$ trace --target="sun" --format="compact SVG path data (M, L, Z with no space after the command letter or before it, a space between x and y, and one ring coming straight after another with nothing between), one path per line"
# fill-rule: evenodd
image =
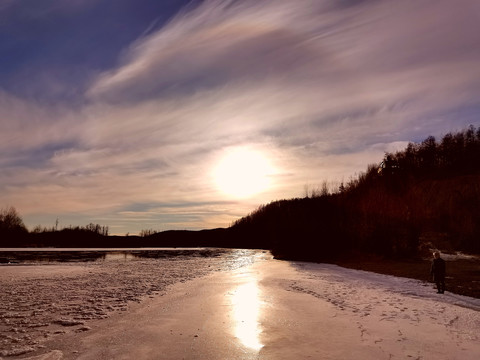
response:
M227 151L215 168L213 176L218 189L227 195L238 198L247 198L267 190L271 184L271 180L272 166L268 158L259 151L246 148L236 148Z

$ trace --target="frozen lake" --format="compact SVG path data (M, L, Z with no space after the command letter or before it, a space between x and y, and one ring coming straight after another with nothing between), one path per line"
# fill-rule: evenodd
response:
M430 283L345 268L329 264L317 264L274 260L268 252L236 249L189 249L190 253L175 256L155 257L113 258L108 261L45 262L5 265L0 270L0 357L7 359L20 357L31 360L37 360L178 359L246 359L281 360L314 358L321 359L448 359L477 360L480 355L480 300L450 293L437 294Z

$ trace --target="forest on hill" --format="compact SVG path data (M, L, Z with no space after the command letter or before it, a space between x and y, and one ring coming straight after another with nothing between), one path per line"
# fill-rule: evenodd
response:
M257 241L281 258L323 261L358 252L377 254L383 256L401 258L417 256L423 247L434 247L447 250L460 250L480 254L480 130L471 125L467 130L447 134L438 142L432 135L419 144L410 143L405 150L394 153L386 153L381 163L368 166L367 170L349 183L340 185L338 191L329 194L325 189L315 196L297 199L276 201L261 207L249 215L237 221L230 229L237 238L248 238L255 236Z
M420 143L410 143L405 150L394 153L387 153L379 164L370 164L365 172L332 192L325 188L311 196L301 198L275 201L263 206L232 224L229 228L197 231L168 231L157 233L146 232L143 236L109 236L108 227L92 224L82 227L71 227L60 230L37 228L30 232L26 228L20 216L13 207L0 210L0 247L35 246L80 247L210 246L270 249L277 258L325 261L356 253L369 253L394 258L416 257L423 248L434 247L446 250L460 250L480 254L480 129L471 126L463 131L447 134L438 141L431 136Z

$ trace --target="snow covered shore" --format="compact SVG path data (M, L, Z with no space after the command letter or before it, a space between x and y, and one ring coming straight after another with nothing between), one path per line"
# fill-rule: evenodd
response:
M95 265L11 267L1 275L1 285L10 295L1 295L1 347L4 359L25 358L33 360L169 359L392 359L478 359L480 355L480 300L448 293L437 295L431 285L414 280L343 268L333 265L278 261L260 252L245 252L241 254L228 253L217 257L173 260L164 260L159 271L159 263L151 260ZM21 349L34 349L20 356Z

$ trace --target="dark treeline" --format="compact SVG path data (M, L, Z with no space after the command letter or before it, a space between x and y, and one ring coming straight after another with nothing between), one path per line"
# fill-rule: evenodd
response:
M90 247L101 246L109 237L109 227L91 223L85 226L71 226L58 230L56 226L49 228L37 226L30 233L26 228L21 217L13 206L0 210L0 247Z
M230 229L237 238L254 236L262 246L271 249L276 257L320 261L360 252L399 258L417 256L422 245L430 243L437 248L463 250L480 254L480 131L471 126L465 131L445 135L438 143L433 136L418 144L410 143L405 150L395 153L387 153L380 164L368 166L367 170L349 183L341 185L338 191L332 194L322 191L321 195L299 199L277 201L261 207L249 215L237 221Z
M139 247L244 247L240 244L235 244L230 240L226 229L221 228L209 230L191 231L180 230L159 232L151 230L142 230L140 236L131 235L121 236L109 236L109 227L91 223L85 226L70 226L59 230L57 225L48 228L37 226L29 233L22 219L14 207L0 209L0 247L50 247L73 248L114 248Z
M325 188L309 197L278 201L262 206L252 213L237 221L230 228L196 231L168 231L156 233L150 230L144 232L142 236L108 236L108 227L92 224L85 227L67 228L62 230L37 228L29 233L13 207L0 211L0 247L17 246L98 247L188 247L205 246L271 249L275 256L282 258L322 261L335 259L340 256L362 253L370 253L390 257L415 257L424 243L446 250L462 250L480 254L480 130L472 126L463 131L446 135L439 141L431 137L418 144L409 144L405 150L394 153L386 153L381 163L368 166L367 170L332 193Z
M74 248L114 248L139 247L244 247L240 244L234 244L229 237L226 229L221 228L217 229L195 231L177 230L158 232L151 230L142 230L139 236L132 235L118 236L109 236L109 227L91 223L85 226L69 226L59 230L57 225L50 227L36 226L30 233L27 229L22 218L14 207L8 207L0 210L0 247L51 247Z

